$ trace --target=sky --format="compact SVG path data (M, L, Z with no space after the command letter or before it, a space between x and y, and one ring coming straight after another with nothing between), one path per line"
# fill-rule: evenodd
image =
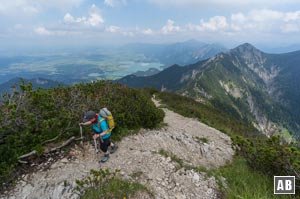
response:
M0 47L2 51L9 48L66 46L75 47L79 46L121 44L136 42L151 43L165 43L178 42L193 39L208 43L220 43L228 47L233 47L239 44L247 42L257 45L273 46L274 47L300 44L300 0L295 0L0 0Z

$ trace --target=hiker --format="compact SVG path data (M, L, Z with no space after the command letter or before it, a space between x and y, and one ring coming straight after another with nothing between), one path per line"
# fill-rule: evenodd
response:
M104 155L102 159L101 158L101 162L106 162L109 158L109 156L108 147L111 146L111 150L110 153L114 153L117 149L117 145L113 144L110 139L111 133L111 132L107 123L106 119L99 114L97 114L93 111L89 111L85 113L83 120L83 122L79 123L79 125L84 126L88 125L92 125L93 130L95 134L93 135L93 139L97 139L100 138L100 148L104 153Z

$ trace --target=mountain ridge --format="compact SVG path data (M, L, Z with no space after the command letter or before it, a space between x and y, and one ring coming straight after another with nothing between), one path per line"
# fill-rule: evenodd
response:
M66 85L62 83L57 81L45 78L40 77L28 79L24 79L20 77L16 77L14 78L13 78L8 81L1 84L0 85L0 94L3 94L7 92L12 92L13 88L11 87L15 87L18 88L18 84L19 85L23 82L26 84L30 82L32 83L33 89L42 88L42 89L46 89L53 88L59 86L59 85L63 86Z
M175 64L182 65L192 64L198 61L203 60L215 55L220 52L227 51L227 48L219 44L213 43L215 44L210 44L202 42L195 40L187 40L187 41L168 44L157 44L141 43L129 44L124 46L125 49L137 53L143 53L147 57L158 61L164 64L164 68L168 67Z
M299 76L300 51L290 53L286 53L282 55L265 53L259 50L249 43L245 43L226 52L222 52L210 58L192 65L188 65L180 68L172 68L166 72L163 71L151 77L135 79L132 75L128 80L126 76L118 81L129 86L138 87L149 86L157 89L175 92L188 96L201 101L206 101L222 109L230 112L237 118L250 121L255 121L255 126L263 132L269 135L280 133L286 128L295 135L299 128L300 111L295 104L300 103L297 99L300 91L296 89L299 84ZM166 83L165 78L170 82L175 82L171 85ZM289 89L284 89L285 85Z

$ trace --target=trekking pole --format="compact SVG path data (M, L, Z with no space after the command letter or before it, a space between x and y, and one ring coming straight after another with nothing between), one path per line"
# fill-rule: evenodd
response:
M97 147L98 143L97 145L97 141L98 140L94 139L95 150L97 154L99 152L98 149L98 145Z
M82 126L80 124L80 129L81 141L83 139Z
M83 137L82 126L80 124L80 131L81 141L80 142L82 146L83 143Z

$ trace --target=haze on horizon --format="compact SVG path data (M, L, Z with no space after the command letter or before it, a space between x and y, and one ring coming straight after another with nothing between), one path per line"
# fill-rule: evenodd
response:
M163 43L183 41L193 39L209 43L220 43L230 48L243 43L248 42L259 47L270 47L290 46L300 44L300 0L246 0L242 1L236 0L212 0L208 1L192 0L143 0L54 0L50 1L40 0L0 0L0 13L1 21L0 40L1 44L0 52L13 49L68 47L73 48L94 45L112 45L137 42L150 43Z

